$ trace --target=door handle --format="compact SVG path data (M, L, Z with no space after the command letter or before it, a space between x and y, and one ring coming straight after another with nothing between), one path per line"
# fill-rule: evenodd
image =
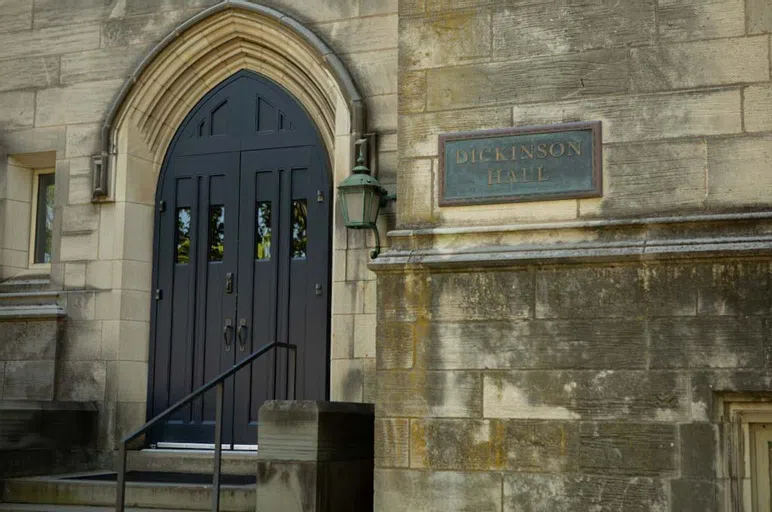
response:
M223 330L223 338L225 346L225 351L228 352L231 350L231 341L228 336L229 332L233 327L233 323L231 318L225 318L225 324Z
M245 338L242 334L246 334L247 328L247 323L246 319L242 318L239 322L239 326L237 332L239 342L240 350L243 351L246 349L246 342Z

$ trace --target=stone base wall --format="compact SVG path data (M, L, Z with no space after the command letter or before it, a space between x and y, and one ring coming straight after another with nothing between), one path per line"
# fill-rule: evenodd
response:
M771 379L769 349L772 344L772 265L769 259L726 260L728 259L509 266L505 268L407 269L379 272L378 291L375 510L550 510L684 511L717 509L720 413L717 409L719 393L768 391Z

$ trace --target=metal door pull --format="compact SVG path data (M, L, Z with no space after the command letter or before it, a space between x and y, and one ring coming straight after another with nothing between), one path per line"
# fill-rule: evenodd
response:
M246 319L242 318L239 323L239 326L237 332L239 342L240 350L243 351L246 349L246 343L245 336L241 335L246 333L247 329L247 323Z
M231 330L233 326L232 318L225 318L225 324L223 330L223 338L225 346L225 351L228 352L231 350L231 342L228 335L229 330Z

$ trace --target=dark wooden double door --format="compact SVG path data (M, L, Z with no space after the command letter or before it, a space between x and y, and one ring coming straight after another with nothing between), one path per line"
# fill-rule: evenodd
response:
M293 98L270 80L242 71L216 88L196 106L180 128L165 162L158 193L159 211L156 218L155 301L152 323L149 415L153 416L263 346L276 340L298 346L297 399L326 399L328 392L330 193L327 162L314 126ZM291 353L279 348L263 356L226 383L224 442L239 445L256 445L257 411L265 400L287 398ZM215 398L212 392L151 433L151 443L213 443Z

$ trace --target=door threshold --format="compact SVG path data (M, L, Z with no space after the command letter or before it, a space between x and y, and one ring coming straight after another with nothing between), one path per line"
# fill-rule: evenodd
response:
M154 449L169 450L180 450L203 451L214 451L216 445L209 443L187 443L165 442L159 442L154 445ZM251 445L237 444L233 445L229 444L223 444L222 447L223 451L258 451L258 445Z

